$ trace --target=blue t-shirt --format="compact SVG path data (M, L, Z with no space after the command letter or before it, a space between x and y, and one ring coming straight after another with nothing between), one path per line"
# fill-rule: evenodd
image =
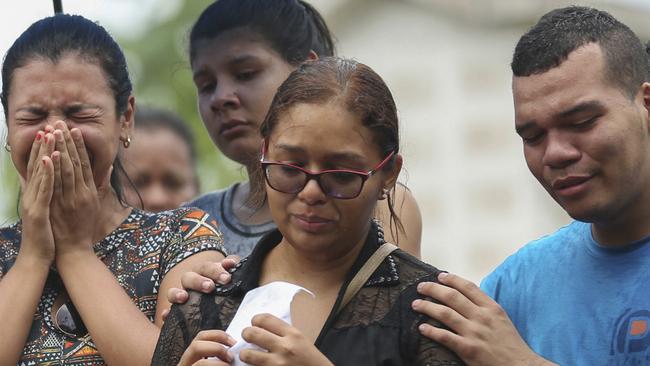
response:
M611 249L600 246L592 237L590 224L576 221L552 234L530 243L511 256L493 272L482 281L481 288L504 308L523 338L537 354L562 366L576 365L595 366L650 365L650 237L634 243L620 249Z

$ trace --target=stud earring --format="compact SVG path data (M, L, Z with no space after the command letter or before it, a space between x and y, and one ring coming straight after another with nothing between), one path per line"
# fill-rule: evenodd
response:
M379 200L383 200L387 198L389 189L384 188L381 193L379 197Z
M11 146L7 143L5 143L4 147L7 152L11 152Z
M125 140L123 140L123 146L125 149L129 148L130 144L131 144L131 140L130 136L127 136Z

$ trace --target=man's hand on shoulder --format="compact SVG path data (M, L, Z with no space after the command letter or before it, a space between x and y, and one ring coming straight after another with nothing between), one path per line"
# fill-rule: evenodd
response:
M544 359L531 350L519 334L506 313L501 306L484 293L472 282L453 274L441 273L438 278L440 283L426 282L418 284L418 292L439 302L439 303L423 300L415 300L412 305L413 309L446 325L450 330L435 327L424 322L419 329L422 335L435 341L455 352L463 361L472 366L498 366L505 365L544 366L557 365Z

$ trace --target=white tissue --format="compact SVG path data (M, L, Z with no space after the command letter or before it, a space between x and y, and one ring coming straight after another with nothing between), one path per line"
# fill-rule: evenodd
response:
M249 291L245 296L235 315L226 331L230 335L238 342L228 350L234 357L233 366L239 366L248 365L239 360L239 354L242 349L248 348L262 350L260 348L243 340L241 334L244 328L251 326L251 320L255 315L263 313L268 313L273 315L291 325L291 303L295 295L302 290L314 297L313 293L306 289L290 283L279 281L275 281Z

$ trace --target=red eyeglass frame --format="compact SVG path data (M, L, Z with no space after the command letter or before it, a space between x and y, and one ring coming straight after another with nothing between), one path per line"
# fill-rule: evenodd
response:
M325 191L321 185L319 177L323 174L328 173L349 173L359 175L362 179L362 183L358 192L353 197L344 197L332 196L326 193L330 197L341 199L349 199L356 198L360 193L363 188L365 181L382 168L395 154L395 150L391 151L387 156L372 169L368 171L360 171L349 169L338 169L324 170L317 172L309 170L293 164L274 161L265 160L265 156L267 151L267 145L265 140L262 147L262 154L260 159L260 163L264 172L266 166L271 165L288 166L301 171L306 174L305 184L298 192L283 192L276 189L272 186L270 187L280 192L292 194L300 192L310 180L315 179L321 189L325 194ZM268 184L268 178L265 173L265 178Z

